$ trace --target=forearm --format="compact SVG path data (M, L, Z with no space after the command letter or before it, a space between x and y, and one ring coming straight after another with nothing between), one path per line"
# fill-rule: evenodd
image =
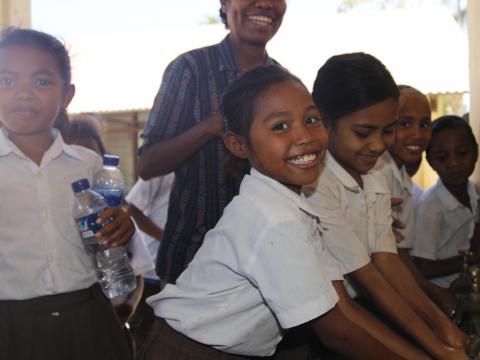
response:
M403 358L388 349L376 339L371 336L362 328L344 316L337 306L327 313L312 321L312 326L317 337L324 345L348 359L401 359Z
M431 326L435 325L439 319L444 319L446 316L440 310L426 295L421 289L411 273L396 254L390 254L383 253L379 254L374 254L373 259L374 264L399 295L402 297L409 306Z
M424 348L428 353L434 357L441 357L441 355L446 349L445 345L438 339L427 324L409 305L398 293L371 262L365 266L355 271L349 275L362 285L372 299L379 308Z
M158 240L160 240L163 235L163 230L157 226L154 222L144 215L142 211L141 211L133 205L129 204L127 211L134 219L139 229L150 236Z
M454 257L442 260L432 260L416 257L414 261L419 270L427 279L450 275L460 272L462 269L462 265L463 261L461 256Z
M202 121L188 130L171 139L159 142L152 145L140 156L138 164L139 174L142 179L147 180L157 176L164 175L174 171L181 166L209 141L216 136L210 131L208 126L205 121Z
M427 355L419 349L414 346L401 337L359 305L352 300L345 290L341 282L334 282L334 286L340 298L338 306L343 315L356 324L361 327L371 336L380 342L386 347L405 359L430 359Z

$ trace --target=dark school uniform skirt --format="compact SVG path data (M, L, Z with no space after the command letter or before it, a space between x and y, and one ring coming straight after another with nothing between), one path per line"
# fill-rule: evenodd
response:
M96 284L87 289L68 293L47 296L26 300L0 301L0 360L125 360L132 360L124 333L109 301L103 294L99 285Z
M176 331L167 324L164 319L157 318L150 334L144 345L137 356L137 360L244 360L252 358L225 353L209 346L197 342Z

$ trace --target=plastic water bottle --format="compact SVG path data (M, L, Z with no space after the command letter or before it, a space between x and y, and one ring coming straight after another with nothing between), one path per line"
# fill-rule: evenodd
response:
M120 246L111 247L100 244L101 238L97 239L94 234L103 226L95 222L98 217L108 205L105 199L100 195L90 189L90 185L88 179L81 179L71 184L75 195L75 199L73 209L73 216L75 220L86 250L93 263L98 280L104 293L108 298L113 299L125 297L136 288L136 280L124 247Z
M103 155L103 168L98 171L94 176L92 187L93 190L103 196L107 201L109 207L119 207L122 202L124 190L124 178L118 166L119 162L119 157L115 155Z

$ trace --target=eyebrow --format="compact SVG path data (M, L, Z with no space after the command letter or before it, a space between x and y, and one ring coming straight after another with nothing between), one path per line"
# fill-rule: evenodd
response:
M279 117L284 116L285 116L291 113L290 111L281 111L277 112L273 112L268 115L263 121L265 123L267 123L274 120ZM314 104L310 104L304 108L304 113L306 113L312 110L316 110L317 109L315 105Z

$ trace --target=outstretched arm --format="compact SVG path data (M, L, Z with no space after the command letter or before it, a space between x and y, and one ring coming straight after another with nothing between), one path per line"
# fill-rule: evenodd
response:
M372 259L375 266L384 277L389 284L393 287L398 295L434 330L435 334L446 343L460 350L465 351L468 339L453 323L425 294L419 287L412 274L403 264L397 254L389 253L373 253Z
M427 324L405 301L380 272L372 262L353 272L349 275L356 283L360 284L377 306L424 348L430 355L436 359L468 359L462 352L451 349L436 336Z
M453 293L449 290L441 287L427 280L425 277L415 264L407 249L398 249L398 255L403 263L410 271L422 290L448 315L451 316L455 311L458 305L458 301Z
M317 337L323 344L337 353L342 355L347 359L389 359L393 360L404 359L388 349L364 330L349 319L343 315L337 304L332 310L311 322L311 325Z
M377 340L386 347L401 357L407 359L429 359L431 358L401 337L359 305L347 294L341 281L334 281L333 284L339 296L338 306L343 315L357 325L361 327L371 336Z

